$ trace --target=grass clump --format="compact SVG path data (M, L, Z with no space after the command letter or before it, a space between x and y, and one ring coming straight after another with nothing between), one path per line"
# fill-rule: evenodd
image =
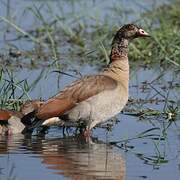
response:
M3 17L0 17L1 20L16 30L19 41L23 38L27 41L26 37L35 44L32 47L32 52L37 49L37 45L40 45L43 53L37 54L39 61L45 60L44 54L47 54L49 62L63 59L65 61L69 59L74 60L78 59L78 63L82 63L97 64L97 66L101 66L107 63L108 59L107 55L110 55L110 48L113 35L121 25L129 22L127 17L133 14L138 15L133 10L127 12L127 8L121 9L121 4L117 5L117 8L110 8L111 13L119 19L113 23L113 17L108 16L100 21L95 15L92 17L87 15L79 19L76 13L73 14L73 8L71 13L61 13L54 12L50 4L44 4L41 9L35 6L29 7L24 11L29 15L36 19L38 23L32 30L24 30L24 27L9 20ZM176 0L168 4L160 6L145 12L146 13L141 14L141 18L134 24L141 24L143 28L152 35L152 39L138 40L134 43L130 45L129 55L131 62L139 60L145 64L151 64L157 62L162 64L160 65L167 65L171 64L177 66L180 64L180 50L179 46L180 42L180 25L179 21L180 13L179 9L180 1ZM26 54L21 58L25 59L26 58L31 60L31 47ZM48 13L44 16L44 11L48 9ZM32 64L37 64L35 60ZM117 21L118 25L115 25ZM61 9L63 9L62 5Z
M131 44L130 58L136 60L144 60L145 63L149 64L154 62L158 62L162 65L168 65L170 64L179 67L180 61L180 22L179 23L180 12L178 7L180 6L180 2L178 1L174 1L176 2L170 4L161 6L144 14L146 24L149 24L147 25L143 25L143 27L149 31L152 36L152 39L148 41L137 40L137 42L136 46L132 45Z

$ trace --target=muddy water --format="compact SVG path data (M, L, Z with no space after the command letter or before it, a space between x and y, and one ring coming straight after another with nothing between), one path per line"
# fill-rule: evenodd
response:
M45 179L43 180L56 179L60 179L64 180L69 179L75 180L96 179L102 179L139 180L143 179L154 180L167 180L171 179L176 180L180 179L180 121L170 122L166 115L146 116L141 118L131 115L135 112L149 108L162 112L167 103L165 99L168 99L168 105L177 106L177 101L179 97L177 85L179 81L176 73L172 70L165 71L159 67L155 67L152 69L144 69L142 66L132 67L130 79L130 103L125 109L123 115L122 113L117 116L116 122L111 131L101 128L97 128L93 130L92 138L88 143L80 136L74 134L74 129L69 129L63 137L62 128L52 127L45 136L36 136L36 134L30 137L25 137L22 135L15 135L8 137L0 136L0 179L18 180ZM40 80L29 94L32 99L41 98L46 99L54 95L62 88L74 80L75 78L51 72L55 69L39 68L34 70L25 68L15 70L14 75L18 80L27 79L29 83L33 82L40 74L41 76ZM31 17L30 22L21 20L27 16L22 16L22 11L17 11L33 4L40 5L42 1L21 1L21 3L15 3L18 1L11 1L11 12L20 19L22 27L29 29L37 25L36 20ZM97 66L82 65L69 63L69 65L65 72L76 75L68 69L75 69L81 72L82 75L96 73ZM108 0L103 3L99 3L96 1L89 1L88 3L84 3L86 7L93 7L89 13L89 17L96 12L101 12L106 7L111 7ZM63 2L64 11L69 12L73 10L78 13L80 7L76 4ZM19 48L24 50L32 48L32 44L28 42L25 47L23 40L22 41L14 42ZM153 3L142 1L140 10L144 11L147 7L149 8ZM1 7L8 7L1 4L0 9L0 15L7 15L7 9ZM8 43L2 38L0 45L3 49ZM137 4L140 1L133 1L134 3L130 3L133 7L140 8ZM58 1L54 1L51 5L58 9ZM23 91L17 90L16 95L19 96ZM121 1L125 5L129 4L130 1ZM102 19L106 16L103 12L101 17ZM17 35L12 33L10 39ZM0 1L0 3L7 3L4 1ZM116 18L112 20L117 23ZM43 14L47 17L47 12ZM113 1L115 4L119 1ZM164 1L156 1L159 3Z

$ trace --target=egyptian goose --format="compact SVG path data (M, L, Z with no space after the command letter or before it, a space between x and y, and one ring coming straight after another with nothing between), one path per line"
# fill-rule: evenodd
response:
M77 80L58 93L58 94L45 102L38 110L35 116L39 119L44 120L51 118L57 122L57 116L62 124L81 123L85 124L86 128L86 132L90 132L90 130L98 124L106 121L114 116L119 113L128 101L129 72L128 53L128 45L129 41L139 37L146 37L150 35L142 29L135 25L131 24L127 24L119 29L114 37L112 44L112 48L110 56L110 62L108 67L102 72L96 75L91 75L80 78L82 79Z
M85 124L86 128L85 132L89 134L90 130L98 124L106 121L114 116L120 112L127 102L128 98L129 73L128 52L128 45L129 41L139 37L146 37L150 35L142 29L135 25L131 24L127 24L120 28L117 32L113 40L109 66L102 72L97 75L86 76L74 82L61 91L55 96L47 101L37 108L35 113L36 119L44 120L43 125L57 123L58 120L62 125L77 124L81 123Z
M0 110L0 134L4 135L7 134L26 133L32 125L32 123L31 119L34 115L34 114L37 110L43 103L43 102L38 100L35 100L31 101L26 101L21 107L20 111L7 110L3 109Z
M0 112L0 133L1 135L8 134L17 133L21 133L25 127L25 125L21 122L21 118L23 117L22 113L21 113L17 111L9 110L5 110L1 109Z

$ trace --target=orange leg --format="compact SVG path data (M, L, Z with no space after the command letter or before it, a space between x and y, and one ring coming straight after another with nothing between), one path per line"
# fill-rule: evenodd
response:
M87 137L85 138L91 137L92 133L90 129L88 128L86 128L83 133L84 137Z

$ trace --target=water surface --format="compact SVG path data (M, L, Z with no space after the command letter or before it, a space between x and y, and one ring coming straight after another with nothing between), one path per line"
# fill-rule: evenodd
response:
M179 79L177 73L172 69L164 69L158 65L150 69L141 66L137 64L131 67L130 82L130 100L123 113L119 114L110 124L114 124L111 131L104 128L97 128L93 130L92 139L87 143L85 139L74 133L74 129L69 129L64 137L61 128L56 127L52 127L45 136L38 136L35 134L30 137L19 135L15 135L8 137L0 136L0 179L21 179L19 180L42 179L46 180L53 179L60 179L64 180L69 179L77 180L92 179L102 179L139 180L143 179L154 180L167 180L171 179L176 180L180 179L180 121L165 117L169 114L150 115L134 116L138 112L149 109L159 112L164 112L163 110L168 106L174 108L178 105L179 93L178 89ZM76 18L76 22L85 22L92 25L100 23L110 17L112 18L111 24L115 24L133 21L139 17L141 12L151 9L153 6L165 3L168 1L119 1L115 0L111 1L50 1L22 1L12 0L9 8L5 1L0 1L0 16L12 17L19 22L19 25L27 31L39 26L39 22L30 10L32 6L43 9L42 12L44 17L48 22L51 21L52 14L57 14L68 18L64 20L68 27ZM13 75L17 81L26 80L30 84L40 77L36 84L25 98L39 99L37 98L47 99L55 94L68 84L76 79L53 71L58 69L46 66L52 61L43 61L35 68L23 65L30 62L28 58L18 62L18 57L15 62L11 62L9 66L3 66L4 69L11 69ZM35 44L23 38L15 41L13 39L18 37L17 33L13 28L7 27L7 24L1 22L0 45L2 54L6 54L10 46L24 51L36 48ZM66 58L63 62L63 71L79 77L78 71L83 75L96 73L101 67L86 62L86 57L77 57L70 58L67 53L61 55L61 59ZM135 15L132 13L119 15L111 13L113 8L121 8L123 7L130 8L140 12ZM15 93L15 97L19 97L23 92L22 88L18 88ZM8 79L10 74L6 73L3 78ZM60 48L63 42L59 40ZM65 46L61 51L66 52ZM18 68L20 63L24 67ZM73 19L69 18L73 13ZM53 13L49 11L52 7ZM11 66L14 63L18 66ZM91 31L91 25L88 30ZM10 28L9 32L5 31Z

